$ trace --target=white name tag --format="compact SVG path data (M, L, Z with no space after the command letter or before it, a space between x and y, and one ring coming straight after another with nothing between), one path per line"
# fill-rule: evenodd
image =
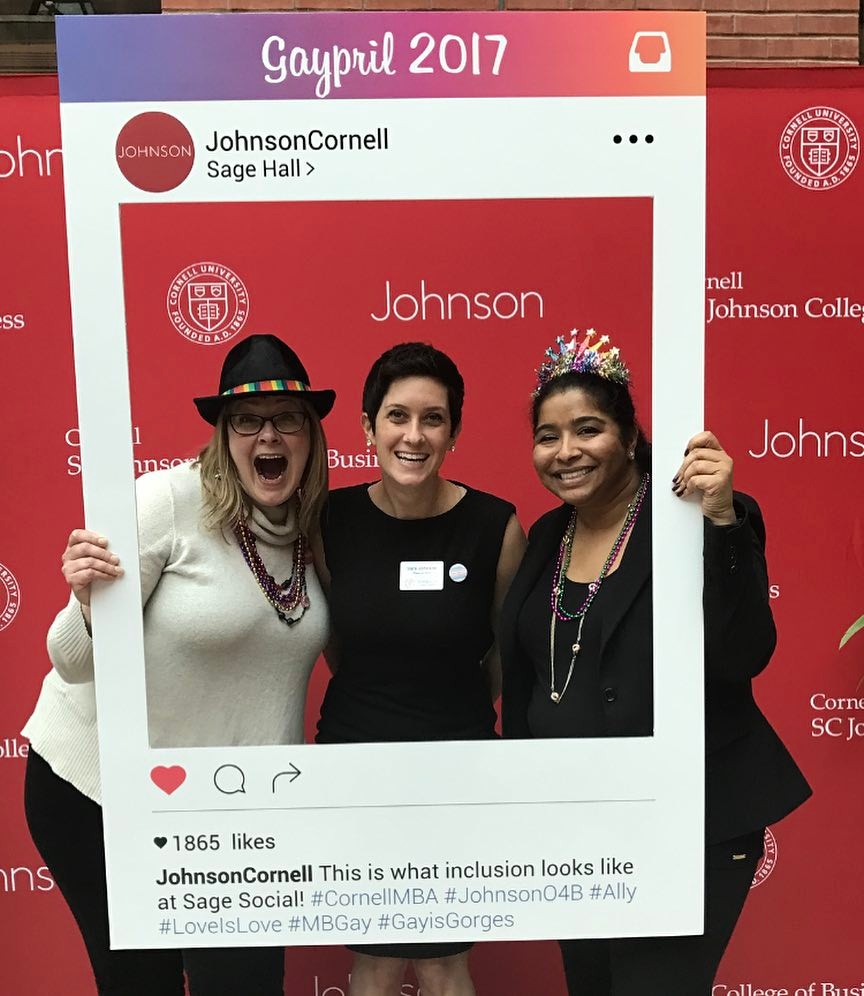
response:
M400 566L399 588L403 591L420 591L443 590L444 584L444 561L401 561Z

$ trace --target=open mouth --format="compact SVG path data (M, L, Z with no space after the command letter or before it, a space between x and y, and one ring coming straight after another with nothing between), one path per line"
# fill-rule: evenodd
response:
M256 474L263 480L269 482L277 482L282 476L287 466L287 460L283 455L273 454L255 456L254 463Z
M417 465L424 463L428 458L428 454L422 454L396 451L395 455L397 459L406 464Z

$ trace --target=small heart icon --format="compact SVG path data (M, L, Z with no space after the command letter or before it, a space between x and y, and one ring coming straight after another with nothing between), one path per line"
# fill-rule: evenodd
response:
M153 841L156 846L161 849L165 846L167 842L167 838L162 836L153 837Z
M186 778L186 772L184 768L178 765L170 766L160 766L153 767L150 773L150 777L154 784L164 792L169 795L171 794L182 785Z

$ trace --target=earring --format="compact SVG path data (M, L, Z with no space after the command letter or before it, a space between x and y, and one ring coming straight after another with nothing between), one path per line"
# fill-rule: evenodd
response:
M632 462L635 458L635 452L634 450L630 450L629 452L628 450L628 459Z
M367 435L365 442L367 449L371 447L372 445L372 440Z
M450 448L450 452L454 452L456 451L456 447L455 443L453 444L452 444Z

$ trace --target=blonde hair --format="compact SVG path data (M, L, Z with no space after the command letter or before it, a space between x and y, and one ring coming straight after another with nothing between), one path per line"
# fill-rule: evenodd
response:
M239 521L245 520L250 512L250 500L241 483L229 449L228 437L229 425L227 415L230 406L225 405L220 413L211 439L201 451L194 465L199 468L204 508L204 526L215 531L230 529ZM328 494L328 462L326 438L319 417L312 407L300 399L308 418L310 437L310 453L296 495L300 531L308 538L318 534L320 514Z

